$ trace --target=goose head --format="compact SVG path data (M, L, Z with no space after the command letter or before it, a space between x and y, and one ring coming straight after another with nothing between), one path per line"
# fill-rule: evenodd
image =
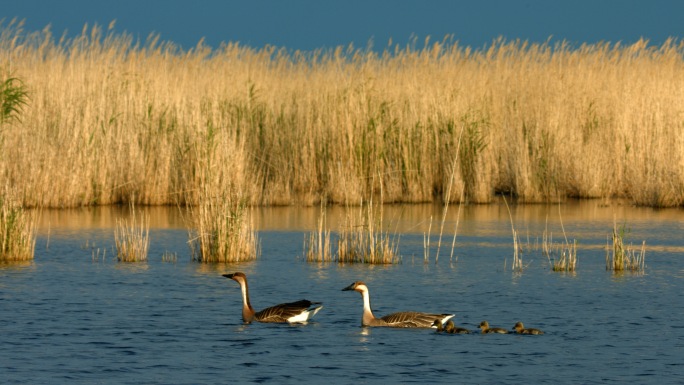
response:
M482 329L489 329L489 325L487 321L483 321L479 324L479 328Z
M368 288L364 282L360 281L357 281L342 289L342 291L356 291L363 294L364 292L368 293Z
M234 272L236 273L224 274L222 276L233 280L237 282L242 285L246 280L247 279L245 274L241 272Z

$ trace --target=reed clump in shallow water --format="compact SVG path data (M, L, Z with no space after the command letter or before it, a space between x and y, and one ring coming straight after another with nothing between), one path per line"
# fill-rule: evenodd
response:
M561 272L575 272L577 264L577 243L575 239L572 243L563 243L556 248L557 258L551 256L551 253L546 254L551 264L552 271Z
M356 215L349 209L343 228L339 234L337 256L337 261L341 263L393 264L401 262L398 249L399 242L398 235L392 237L388 231L383 232L381 208L374 210L372 202L367 205L361 205Z
M645 241L642 242L642 246L638 252L630 246L625 245L624 240L626 234L625 225L618 227L614 221L614 225L611 238L612 242L612 247L606 245L606 270L616 272L629 271L642 273L645 269Z
M326 218L325 209L322 205L318 225L317 231L313 231L309 235L305 235L304 242L304 251L307 262L332 262L334 256L331 247L331 232L326 226Z
M214 153L232 160L214 163L215 172L229 175L249 205L333 203L358 205L384 188L383 203L441 202L448 199L487 204L497 192L512 195L522 202L554 201L560 197L628 199L641 206L681 206L684 202L684 127L680 116L684 108L684 43L672 39L656 47L643 40L630 45L602 43L573 46L565 42L536 44L500 39L481 49L460 46L451 39L390 45L377 52L349 47L303 52L268 47L256 49L229 42L214 50L200 43L186 52L154 35L145 41L95 25L73 38L56 39L48 28L38 32L25 31L21 22L0 23L0 68L11 67L31 95L20 119L2 127L0 173L20 191L24 207L68 207L126 202L132 196L141 204L199 204L198 194L185 194L199 186L195 150L211 143ZM465 124L464 145L457 151L460 124ZM445 197L450 185L466 194ZM461 155L452 181L453 157Z
M218 196L208 195L209 191L204 190L200 195L200 201L198 205L190 208L192 223L189 242L193 260L206 263L223 263L255 260L260 252L257 234L252 230L251 216L249 214L249 209L244 200L236 192L231 192Z
M149 216L142 212L139 219L136 213L134 204L130 205L130 219L120 218L117 219L117 226L115 232L115 244L117 260L121 262L142 262L147 261L149 245L150 241L149 236Z
M0 262L23 261L33 260L34 256L36 237L36 215L35 211L29 212L20 205L17 199L12 197L13 196L6 187L4 191L0 191Z
M554 244L552 235L548 230L548 224L542 235L542 253L548 260L553 271L560 272L575 272L577 265L577 241L573 239L572 243L569 242L565 232L559 204L559 216L564 238L564 242L558 244Z

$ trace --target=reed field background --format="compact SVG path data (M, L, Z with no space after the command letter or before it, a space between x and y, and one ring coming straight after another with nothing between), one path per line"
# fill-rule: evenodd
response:
M154 36L142 42L110 28L86 27L78 38L68 39L53 36L49 28L38 32L24 31L20 22L0 24L0 79L17 78L28 94L15 119L4 120L0 128L0 178L17 193L23 207L70 207L132 202L145 205L198 204L202 194L221 196L224 191L239 192L240 201L250 205L358 204L371 198L378 202L490 202L496 194L512 195L522 202L553 202L569 198L625 198L638 205L663 207L684 205L684 44L674 39L655 47L643 40L631 45L607 43L577 46L498 40L483 50L460 46L451 37L439 41L421 40L405 46L389 44L382 53L366 48L344 47L303 53L270 47L255 49L230 42L214 50L200 43L186 52Z

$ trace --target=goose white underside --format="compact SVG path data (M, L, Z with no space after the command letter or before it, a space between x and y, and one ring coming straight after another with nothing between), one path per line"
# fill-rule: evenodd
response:
M319 306L317 307L313 307L308 309L297 315L291 317L286 320L290 323L304 323L308 322L309 319L316 315L316 313L324 306Z

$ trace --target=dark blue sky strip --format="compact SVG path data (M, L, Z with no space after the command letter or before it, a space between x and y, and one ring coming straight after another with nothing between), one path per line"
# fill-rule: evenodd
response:
M183 1L179 0L68 0L64 1L42 0L2 1L0 13L5 25L13 18L26 19L26 31L38 31L50 23L53 35L60 36L66 29L71 36L79 34L85 24L97 23L105 28L112 20L116 20L116 32L126 32L143 41L152 33L158 33L163 41L171 41L187 49L193 47L202 37L209 46L216 47L222 42L236 42L257 48L268 44L293 50L311 50L351 44L360 48L366 47L370 40L376 50L385 49L391 37L393 44L406 45L415 37L421 45L427 35L436 42L451 34L460 45L479 48L502 36L508 40L518 39L537 42L565 40L573 44L592 43L603 41L631 43L643 37L658 45L670 37L681 38L684 34L684 1L670 0L574 0L570 1L540 0L507 1L502 0L454 1L443 0L421 1L395 0L347 0L343 1L283 0L230 1L208 0Z

